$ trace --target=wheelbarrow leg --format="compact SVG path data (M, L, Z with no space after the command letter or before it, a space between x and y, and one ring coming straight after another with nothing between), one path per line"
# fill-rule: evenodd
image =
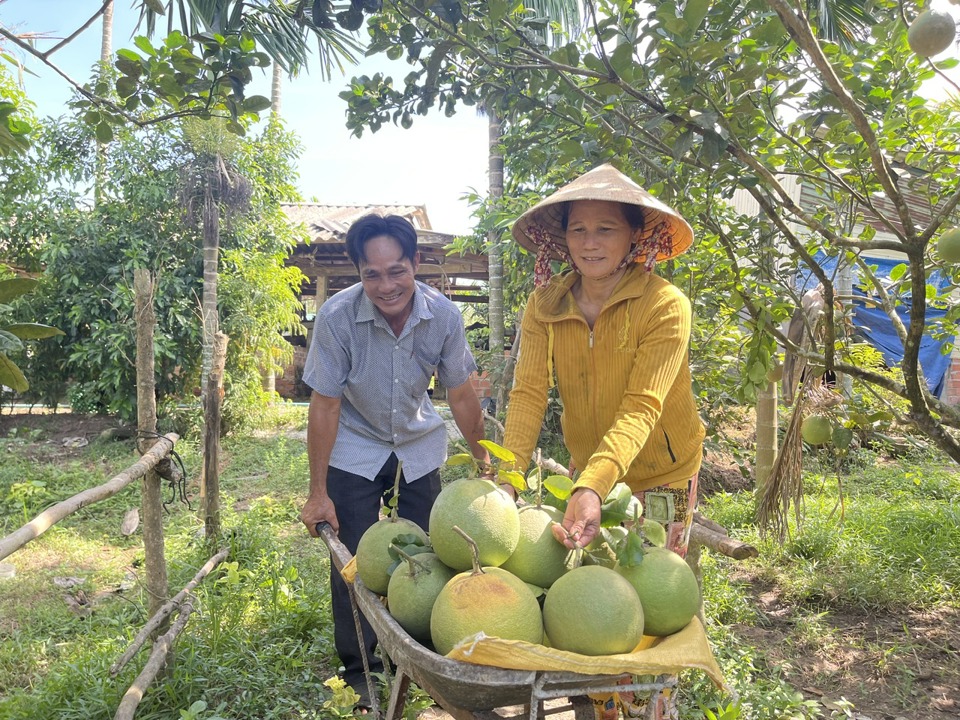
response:
M385 720L400 720L403 716L409 687L411 679L400 665L398 665L394 675L394 680L392 684L388 709Z
M373 680L367 655L368 654L364 651L365 645L364 637L354 590L351 584L347 583L348 590L351 602L351 607L363 663L364 672L367 688L368 697L371 704L374 720L381 720L381 712L378 692Z

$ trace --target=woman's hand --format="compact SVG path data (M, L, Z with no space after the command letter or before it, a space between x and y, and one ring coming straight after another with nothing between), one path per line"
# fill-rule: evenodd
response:
M601 499L596 492L588 488L579 488L573 494L570 499L561 525L557 523L551 528L555 538L569 549L586 546L594 539L599 531L600 522Z

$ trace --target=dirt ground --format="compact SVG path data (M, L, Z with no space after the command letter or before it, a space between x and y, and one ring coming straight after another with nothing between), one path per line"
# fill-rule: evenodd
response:
M820 702L823 708L823 717L848 717L863 720L943 720L960 718L960 613L953 611L886 613L859 613L831 609L819 619L820 630L814 640L799 632L800 612L780 598L777 588L766 585L742 567L736 579L747 584L764 621L756 626L736 625L729 629L757 649L757 668L760 673L765 668L776 668L808 699ZM0 417L0 437L18 437L33 458L49 460L57 455L65 459L82 452L83 441L94 442L104 430L119 427L113 418L42 412L9 414L6 410ZM719 490L738 491L750 486L734 464L720 457L709 457L701 475L701 493L708 495ZM845 713L837 701L845 698L855 708Z

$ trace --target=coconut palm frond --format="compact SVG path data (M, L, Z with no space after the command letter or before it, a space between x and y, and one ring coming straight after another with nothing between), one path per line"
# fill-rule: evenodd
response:
M792 505L798 526L803 518L802 508L803 504L802 473L803 444L801 434L801 424L806 411L807 388L811 385L804 385L801 390L789 419L782 443L768 478L757 490L756 507L756 520L761 533L771 532L781 544L789 535L789 512Z
M290 3L279 0L265 0L253 3L240 0L172 0L166 8L167 33L176 28L188 36L207 31L222 34L246 32L252 36L259 47L287 72L292 74L308 66L311 36L316 37L321 76L327 80L335 69L343 70L345 64L354 64L362 48L357 40L339 27L321 27L314 23L310 13L302 11L302 3ZM165 16L155 10L156 3L149 0L141 0L138 27L143 27L150 36L157 32L157 21Z

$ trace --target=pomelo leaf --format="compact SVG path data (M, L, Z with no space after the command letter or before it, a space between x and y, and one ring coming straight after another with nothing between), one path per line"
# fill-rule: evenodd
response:
M617 560L620 565L624 567L631 567L639 565L643 562L645 552L642 538L634 532L628 532L622 543L617 550Z
M570 478L560 475L551 475L544 479L543 483L543 487L554 496L561 500L566 500L570 498L573 482Z
M528 490L526 482L521 472L500 470L498 472L498 479L501 483L504 482L508 483L519 492Z
M849 448L853 439L853 431L849 428L840 426L834 428L832 432L832 442L835 447L840 450L844 450Z
M479 444L486 449L493 456L502 461L513 463L516 461L516 456L510 451L496 443L488 440L480 440Z
M465 453L460 453L451 456L446 460L446 465L451 466L456 466L474 464L475 460L472 455Z

